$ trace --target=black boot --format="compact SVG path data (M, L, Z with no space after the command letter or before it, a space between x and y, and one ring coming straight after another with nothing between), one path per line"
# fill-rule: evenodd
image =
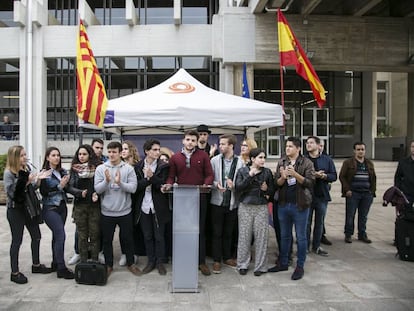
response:
M75 276L74 275L73 271L67 268L65 268L63 269L57 270L57 278L70 279L74 279Z

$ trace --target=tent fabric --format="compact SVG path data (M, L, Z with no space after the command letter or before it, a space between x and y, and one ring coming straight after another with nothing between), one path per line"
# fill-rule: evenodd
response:
M206 86L200 82L182 68L177 73L162 83L149 89L114 99L109 101L104 124L104 130L115 131L128 134L140 134L146 130L150 132L156 128L158 132L165 130L166 134L170 130L181 132L185 129L194 128L201 124L207 124L214 132L218 132L217 128L235 128L258 127L263 128L283 126L283 111L280 105L267 103L217 91ZM94 127L89 124L82 123L81 127Z

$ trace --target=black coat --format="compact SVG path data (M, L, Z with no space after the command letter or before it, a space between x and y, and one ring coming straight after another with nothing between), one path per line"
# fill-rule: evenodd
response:
M157 167L152 177L148 181L144 176L143 169L145 160L142 160L136 164L134 168L137 176L138 185L135 194L133 195L134 213L134 224L138 224L141 213L141 208L146 189L147 186L152 185L152 197L157 220L159 224L165 224L171 220L171 212L169 208L169 204L168 195L161 192L161 186L165 184L169 173L169 165L158 158L157 163Z
M263 168L260 173L252 177L249 174L250 167L246 166L239 169L237 173L236 178L235 187L236 193L239 197L239 201L245 204L249 204L258 205L267 204L273 197L275 189L273 175L270 169L266 168ZM264 181L268 187L267 191L262 191L260 188Z

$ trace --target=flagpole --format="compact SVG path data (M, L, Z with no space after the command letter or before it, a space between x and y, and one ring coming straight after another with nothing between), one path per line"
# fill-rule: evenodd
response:
M280 63L280 76L281 96L281 104L283 113L282 116L283 123L281 128L280 129L280 137L281 151L283 151L284 141L284 139L286 131L285 132L286 126L285 113L284 92L284 82L283 71L283 67Z
M83 145L83 129L80 125L79 122L79 118L77 115L77 124L79 135L79 146ZM77 36L79 36L80 26L80 14L79 10L80 0L78 2L78 7L77 22L78 32ZM76 102L76 106L77 104L77 89L76 92L76 96L75 94ZM78 78L76 74L76 65L75 67L75 73L76 79ZM77 60L78 59L75 59L75 65ZM75 82L77 82L76 80ZM77 83L76 84L77 86Z
M282 112L283 110L282 119L282 126L280 129L280 145L281 155L283 154L284 146L284 142L286 130L286 127L285 122L286 124L285 116L285 112L284 93L284 81L283 68L281 60L282 59L280 49L279 47L279 54L280 74L281 100ZM280 9L281 8L277 9L280 10ZM280 40L277 41L280 42ZM279 32L278 35L279 37Z

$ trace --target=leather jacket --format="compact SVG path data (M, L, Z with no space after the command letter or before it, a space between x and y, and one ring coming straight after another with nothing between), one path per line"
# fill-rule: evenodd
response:
M253 177L249 175L250 166L246 166L239 169L236 176L235 188L236 192L239 197L239 202L246 204L259 205L267 204L273 198L274 192L274 182L273 175L270 169L264 167L261 172ZM263 182L267 182L266 183L268 187L267 191L262 191L260 188Z
M305 178L303 184L297 183L296 188L296 203L298 207L302 210L310 207L312 202L312 193L315 181L315 173L314 166L312 161L300 155L296 160L294 166L296 171ZM284 205L286 203L287 181L282 186L278 186L276 182L276 186L279 190L278 201L280 205ZM275 176L275 181L279 179L281 175L279 167L286 167L289 162L287 158L284 158L279 161Z
M344 161L341 168L340 172L339 177L341 183L342 193L342 197L346 197L346 192L351 190L351 186L352 180L357 170L357 165L355 156ZM376 176L373 162L365 158L364 161L367 167L369 178L370 186L370 190L371 194L375 197L376 187Z

